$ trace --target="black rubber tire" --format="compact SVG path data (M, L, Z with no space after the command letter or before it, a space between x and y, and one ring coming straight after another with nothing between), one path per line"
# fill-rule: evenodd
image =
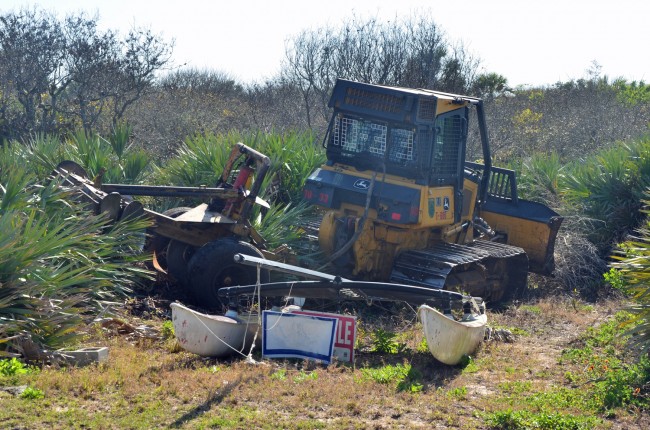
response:
M221 302L218 296L218 290L223 287L241 285L252 285L257 283L257 268L243 265L234 262L234 257L237 253L263 258L263 254L254 246L246 242L238 241L232 238L226 238L208 243L196 251L189 263L189 289L197 304L209 310L220 311L226 304ZM260 269L260 283L268 283L270 278L269 270Z
M191 285L189 281L189 271L188 269L190 260L197 250L197 248L191 245L175 240L171 240L167 248L167 254L166 254L168 274L176 280L178 284L185 286Z
M164 271L168 271L167 254L167 249L171 239L159 235L152 229L147 229L147 241L145 245L145 250L152 253L155 251L158 264ZM162 212L162 214L172 218L176 218L192 209L189 207L175 207ZM150 268L154 268L153 263Z

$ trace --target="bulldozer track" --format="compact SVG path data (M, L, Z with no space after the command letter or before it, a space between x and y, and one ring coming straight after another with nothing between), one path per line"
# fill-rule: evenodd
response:
M462 291L492 301L500 301L509 299L519 294L526 283L528 264L526 252L521 248L501 243L478 240L470 244L464 245L443 242L422 250L412 250L401 253L395 261L390 280L396 283L416 285L439 289Z

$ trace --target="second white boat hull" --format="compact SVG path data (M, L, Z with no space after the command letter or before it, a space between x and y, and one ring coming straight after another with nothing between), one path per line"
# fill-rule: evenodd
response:
M484 313L476 316L471 320L465 321L457 321L449 318L437 310L426 305L421 305L418 310L429 350L436 359L444 364L453 365L459 364L464 357L474 353L484 338L487 321L487 317Z

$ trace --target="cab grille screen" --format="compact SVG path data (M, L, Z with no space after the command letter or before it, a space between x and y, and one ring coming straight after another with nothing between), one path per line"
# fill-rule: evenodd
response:
M386 151L387 133L387 127L382 125L349 118L342 118L335 123L333 142L334 146L340 146L343 151L348 152L357 153L365 151L378 156L382 158Z
M413 162L415 158L414 131L404 129L390 129L385 125L379 124L367 121L363 121L352 118L342 117L335 122L332 140L332 145L339 148L342 153L355 154L364 152L373 156L383 159L388 151L388 161L398 163Z
M419 120L428 122L435 121L436 117L436 100L434 99L428 100L430 99L423 99L419 101L418 118Z
M461 117L457 115L440 117L436 122L437 132L433 150L432 174L440 177L449 176L457 176L460 163L460 151L463 135L463 130Z

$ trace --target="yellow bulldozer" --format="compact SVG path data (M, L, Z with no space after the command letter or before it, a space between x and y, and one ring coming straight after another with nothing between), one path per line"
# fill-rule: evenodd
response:
M516 297L526 287L528 271L549 274L554 270L553 246L563 218L545 205L518 198L514 171L492 166L489 141L482 99L424 89L414 89L375 85L340 79L335 84L329 104L333 114L323 143L327 154L327 162L310 175L303 190L304 198L324 211L319 229L319 244L338 274L364 280L416 285L437 289L454 290L482 297L491 302L504 302ZM465 160L471 109L475 110L481 142L483 165Z
M307 178L303 192L305 199L323 210L319 231L319 244L333 266L334 273L318 277L380 282L384 297L387 289L408 286L427 295L452 290L500 303L515 297L526 285L528 272L552 273L554 243L562 218L547 206L518 198L514 171L492 167L483 106L481 99L421 89L408 89L337 80L329 105L334 111L324 142L328 161ZM227 287L269 282L269 271L237 264L243 254L271 264L282 256L266 249L264 239L254 230L249 220L254 204L268 206L258 195L271 162L268 157L240 143L234 146L217 188L105 184L90 179L82 167L70 161L61 162L56 171L97 213L105 212L111 220L143 215L153 221L146 248L153 253L153 265L187 287L195 303L209 309L218 309L224 305L218 291ZM144 208L141 203L123 196L204 197L210 201L193 208L174 208L161 214ZM465 161L471 108L477 114L484 164ZM305 273L304 268L293 266L292 272Z

